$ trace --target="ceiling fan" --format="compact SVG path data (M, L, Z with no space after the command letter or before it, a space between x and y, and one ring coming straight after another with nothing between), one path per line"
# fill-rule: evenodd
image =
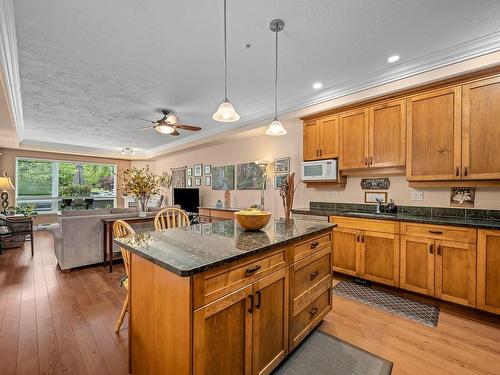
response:
M147 130L152 128L159 132L163 134L169 134L175 136L181 135L177 130L178 129L193 131L197 131L201 130L201 127L194 126L181 124L178 123L178 118L168 110L161 110L163 116L160 120L155 121L133 116L129 116L129 117L152 123L153 125L152 127L150 126L138 129L139 130Z

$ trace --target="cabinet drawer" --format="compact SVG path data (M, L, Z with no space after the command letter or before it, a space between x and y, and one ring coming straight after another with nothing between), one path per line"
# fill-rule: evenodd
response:
M385 220L377 220L361 218L344 217L336 216L330 216L330 222L337 224L337 228L347 228L351 229L373 231L378 232L399 234L399 222L395 221Z
M401 233L405 235L419 237L423 237L441 240L445 240L470 243L476 243L477 232L476 229L447 226L423 224L409 223L401 222Z
M322 250L326 248L331 249L332 243L332 233L328 233L310 239L293 246L292 250L291 261L296 262L309 256Z
M214 218L227 219L234 219L234 212L230 211L223 211L215 210L211 210L210 212L210 216Z
M330 249L325 249L308 258L306 258L296 263L291 266L291 274L290 295L292 299L294 299L302 294L326 277L331 278L331 253Z
M280 249L264 256L259 255L212 270L198 274L194 276L194 308L196 309L246 285L265 276L269 275L285 267L285 249Z
M290 350L294 349L322 320L327 313L331 310L331 292L330 287L308 305L298 314L291 319L290 340Z

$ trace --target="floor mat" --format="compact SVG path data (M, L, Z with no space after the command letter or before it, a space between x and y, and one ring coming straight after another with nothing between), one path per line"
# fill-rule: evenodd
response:
M333 288L333 293L339 296L366 304L420 323L430 327L436 327L439 319L439 309L434 306L426 304L407 298L395 295L382 291L376 290L366 286L360 285L350 281L342 281Z

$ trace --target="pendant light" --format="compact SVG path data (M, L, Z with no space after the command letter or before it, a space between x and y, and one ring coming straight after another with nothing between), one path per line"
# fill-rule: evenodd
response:
M276 43L275 42L276 54L275 79L275 115L273 121L265 132L266 135L275 136L279 136L286 135L287 132L278 118L278 33L284 29L284 21L280 19L276 19L270 22L270 30L275 33Z
M224 91L225 99L220 105L217 111L213 114L213 119L220 122L232 122L239 121L240 117L230 102L228 98L227 91L227 49L226 26L226 0L224 0Z

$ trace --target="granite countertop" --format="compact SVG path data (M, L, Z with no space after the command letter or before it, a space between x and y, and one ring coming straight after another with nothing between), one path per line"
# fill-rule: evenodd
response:
M293 209L292 212L295 213L308 215L329 216L339 216L360 218L409 222L440 225L446 225L468 227L487 229L500 229L500 220L494 220L486 218L480 218L474 217L470 218L462 216L437 216L419 215L404 213L389 214L389 213L376 214L373 212L356 211L355 209L347 211L340 211L333 209L317 207L319 208L305 208Z
M272 249L304 238L312 235L330 231L335 225L325 222L318 222L299 220L291 220L287 222L273 218L266 227L259 231L246 231L238 225L235 221L231 220L200 224L195 224L188 227L145 232L114 240L116 244L180 276L190 276L245 257Z

